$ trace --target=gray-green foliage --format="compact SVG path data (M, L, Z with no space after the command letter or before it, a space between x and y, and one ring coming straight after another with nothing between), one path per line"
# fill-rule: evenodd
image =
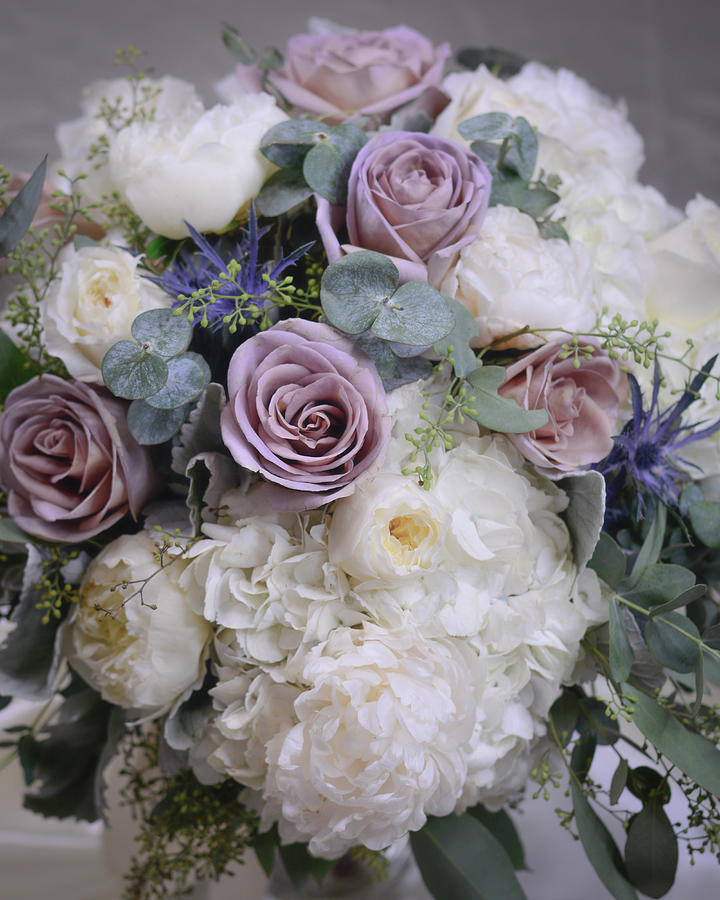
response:
M334 204L344 204L347 194L347 184L353 161L368 138L363 130L355 124L327 125L308 119L292 119L274 126L263 137L260 148L265 157L280 168L264 185L257 199L258 210L265 215L278 215L295 206L316 192Z
M550 211L560 198L554 189L559 182L556 176L543 177L543 172L533 181L537 161L538 143L534 129L523 116L514 118L507 113L491 112L470 118L460 123L458 130L463 137L471 141L471 150L483 159L492 174L492 189L490 205L503 205L515 207L535 220L543 237L569 239L561 222L550 218Z
M138 442L145 445L161 443L172 437L179 429L185 418L186 407L200 395L210 381L210 370L203 357L187 350L192 336L192 328L185 317L174 315L170 309L154 309L141 314L134 320L131 331L134 339L116 342L106 353L102 363L102 373L105 384L115 395L133 401L128 412L128 426Z

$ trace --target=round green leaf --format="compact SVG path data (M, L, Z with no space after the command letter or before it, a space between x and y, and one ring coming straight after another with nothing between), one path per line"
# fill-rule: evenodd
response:
M306 183L301 170L287 168L277 170L264 184L256 200L256 208L261 215L274 217L283 213L301 203L312 195L312 190Z
M644 803L651 799L655 798L663 805L667 804L671 797L671 790L667 782L667 778L649 766L638 766L629 772L627 780L627 786L631 793Z
M381 307L380 312L372 327L373 335L384 340L426 348L450 335L455 323L455 317L443 295L425 283L416 282L402 284Z
M188 352L168 360L168 380L164 387L157 393L146 399L148 404L157 409L173 409L195 399L208 384L211 376L209 367L203 357L195 353Z
M292 119L277 124L264 134L261 141L260 150L267 159L282 168L293 168L299 165L308 150L314 143L318 134L326 135L330 126L323 127L318 121L303 119Z
M315 144L306 155L303 165L303 174L306 181L315 191L335 205L345 203L347 196L347 184L354 159L367 140L365 133L355 125L347 124L333 127L324 135L316 135Z
M392 296L399 282L399 274L397 268L389 258L376 252L363 250L351 253L328 266L321 280L321 303L326 317L333 326L348 334L359 334L369 329L380 313L381 305Z
M509 114L502 112L489 112L462 121L458 126L458 130L461 136L468 140L497 140L505 138L511 132L512 118Z
M151 445L163 443L175 435L182 425L185 419L185 407L179 407L175 409L157 409L151 406L145 400L137 399L131 404L128 410L127 421L131 433L138 443L144 445Z
M505 368L498 366L481 366L469 374L467 380L473 392L467 403L467 414L481 425L492 430L507 433L524 433L540 428L548 422L548 416L544 410L526 410L513 399L500 396L497 392L506 379Z
M133 336L138 342L166 359L176 356L186 350L192 337L192 327L184 316L174 314L172 310L164 308L150 310L137 316L134 321L131 330Z
M675 612L669 612L660 617L651 619L647 622L644 633L645 642L653 656L664 666L678 672L685 673L694 671L697 662L699 633L694 623L687 617Z
M102 364L102 375L105 384L116 396L132 400L145 398L158 392L166 383L168 376L168 366L160 355L132 341L121 341L114 344L105 354Z

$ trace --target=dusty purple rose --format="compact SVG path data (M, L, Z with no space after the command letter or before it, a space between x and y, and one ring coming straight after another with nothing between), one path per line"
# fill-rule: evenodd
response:
M124 404L103 390L45 374L17 388L8 395L0 423L0 481L7 492L9 512L19 526L32 535L51 541L82 541L106 529L129 512L136 517L155 488L155 478L148 451L136 443L127 428Z
M380 466L388 444L391 424L382 383L372 362L349 340L327 325L295 319L280 323L246 341L234 354L228 367L228 403L222 414L222 438L237 462L273 482L266 491L270 504L281 509L310 509L353 492L355 480Z
M456 143L424 133L387 131L379 133L363 147L354 162L349 179L347 209L332 207L324 198L318 197L317 223L329 260L333 261L345 253L360 249L374 250L392 258L399 270L402 281L426 281L437 286L455 260L461 248L478 237L487 208L491 189L491 174L480 158ZM348 243L341 245L337 237L344 221L347 225Z
M442 78L444 62L451 52L448 43L435 48L428 39L408 27L400 26L382 31L296 35L289 40L283 68L269 74L269 80L297 110L311 113L335 124L359 115L374 115L384 119L393 111L415 99L427 89L437 86Z
M627 388L627 382L617 363L591 340L583 339L583 346L595 346L592 358L582 359L579 368L574 367L572 358L560 359L562 340L552 341L520 359L508 368L506 381L498 391L503 396L513 398L525 409L545 409L550 421L540 429L525 434L507 435L519 451L545 475L556 478L602 460L612 449L619 403Z

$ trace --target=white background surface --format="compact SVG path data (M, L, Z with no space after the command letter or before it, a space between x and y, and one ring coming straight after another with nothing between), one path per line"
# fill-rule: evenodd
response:
M720 37L720 4L715 0L495 0L440 0L436 4L385 0L317 0L309 5L281 0L234 0L0 0L0 160L14 170L30 171L45 154L56 155L53 137L56 122L78 116L81 87L95 78L118 75L112 64L115 51L132 43L147 52L146 61L160 74L172 74L197 83L207 103L213 102L212 85L234 65L219 39L221 21L236 25L253 45L275 44L282 48L288 36L302 30L308 15L322 15L360 28L379 28L404 23L455 46L500 46L549 63L570 67L608 94L627 98L631 119L645 138L647 163L640 177L664 191L680 207L698 191L720 202L720 68L717 49ZM120 900L120 881L102 858L100 831L94 827L40 819L20 809L21 777L17 766L0 772L0 897L4 900ZM530 801L516 820L525 841L530 872L521 875L529 900L605 900L609 896L590 868L579 846L556 824L553 807L570 805L561 794L548 802ZM683 872L668 900L711 900L720 894L720 868L704 857L701 865ZM238 877L212 891L212 900L256 900L262 893L256 867L251 863ZM111 841L111 866L121 868L128 837L116 834ZM614 763L608 754L604 766L611 773Z

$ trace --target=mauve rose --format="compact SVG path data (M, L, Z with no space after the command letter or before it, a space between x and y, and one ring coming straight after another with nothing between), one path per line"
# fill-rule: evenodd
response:
M0 422L0 481L8 494L8 510L18 525L32 535L51 541L82 541L106 529L129 512L136 518L155 488L155 477L147 450L137 444L128 431L124 404L103 390L44 374L15 389L8 395Z
M596 347L590 359L581 358L579 369L574 367L572 357L560 359L562 340L552 341L523 357L507 368L506 382L498 389L501 396L513 398L525 409L545 409L549 418L547 425L525 434L507 435L521 453L542 473L555 479L602 460L612 449L619 402L626 391L627 382L617 363L591 340L583 339L582 345Z
M222 438L236 461L249 470L258 472L276 484L263 486L269 502L277 509L310 509L353 492L355 480L379 467L387 448L391 424L382 383L370 359L328 325L294 319L280 323L246 341L234 354L228 368L229 401L222 414Z
M401 281L427 281L437 286L454 261L461 248L478 237L487 208L491 189L491 174L480 158L456 143L424 133L387 131L379 133L363 147L354 161L349 179L347 209L333 207L322 197L317 198L317 225L330 262L346 253L361 249L375 250L391 257L399 270ZM347 225L349 243L340 245L337 235L344 219Z
M447 42L435 48L429 40L411 28L400 26L382 31L347 33L300 34L293 37L288 42L283 68L268 74L268 79L298 112L309 112L335 124L359 115L374 115L384 119L393 111L418 97L426 90L438 86L442 78L444 61L451 53Z

